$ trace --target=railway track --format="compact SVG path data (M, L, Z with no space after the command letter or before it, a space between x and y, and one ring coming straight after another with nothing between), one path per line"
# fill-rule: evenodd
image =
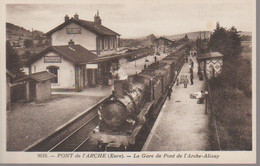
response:
M81 150L87 151L88 149L86 145L88 145L88 135L98 124L99 120L98 113L98 109L103 103L111 98L111 96L110 96L106 98L98 102L98 103L67 123L66 125L62 126L48 136L38 141L24 150L25 151L35 152L36 151L52 152L63 151L83 151Z

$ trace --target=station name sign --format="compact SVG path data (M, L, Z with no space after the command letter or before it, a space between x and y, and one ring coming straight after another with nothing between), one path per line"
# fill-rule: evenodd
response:
M79 27L77 28L66 28L67 34L81 34L81 28Z
M86 64L86 69L98 69L98 64Z
M61 63L61 57L59 56L45 56L44 59L44 63Z

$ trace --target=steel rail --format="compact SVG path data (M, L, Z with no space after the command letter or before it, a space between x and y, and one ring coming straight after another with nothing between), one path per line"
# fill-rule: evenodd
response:
M82 141L73 151L74 152L80 148L83 144L89 140L89 137L88 137Z
M57 147L69 138L76 133L81 129L87 125L88 124L94 119L98 116L98 114L96 115L82 125L78 128L75 130L70 134L62 140L57 144L54 146L49 150L47 151L49 152L56 148Z

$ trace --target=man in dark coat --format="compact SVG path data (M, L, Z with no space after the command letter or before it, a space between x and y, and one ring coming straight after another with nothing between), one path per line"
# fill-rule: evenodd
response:
M173 88L169 87L168 94L168 98L170 101L172 90L172 89Z
M193 74L190 74L190 80L192 86L193 84Z
M194 63L195 62L191 61L191 68L194 68Z

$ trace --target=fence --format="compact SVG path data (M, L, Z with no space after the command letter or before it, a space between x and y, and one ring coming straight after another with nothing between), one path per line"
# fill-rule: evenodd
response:
M206 89L208 92L208 97L206 99L206 106L205 113L210 113L210 119L209 126L211 130L210 138L211 140L212 150L221 150L221 144L218 129L217 123L216 121L214 109L212 101L212 93L207 79L206 81Z

